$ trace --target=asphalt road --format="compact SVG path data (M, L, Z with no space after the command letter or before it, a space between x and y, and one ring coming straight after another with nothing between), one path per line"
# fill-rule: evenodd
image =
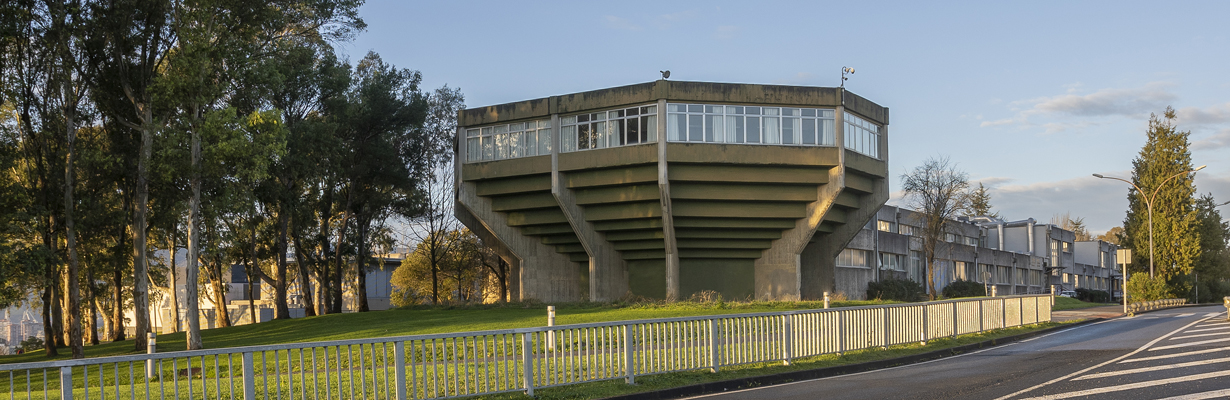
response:
M1158 399L1179 400L1230 398L1230 322L1226 321L1225 308L1220 306L1179 308L1108 320L1067 329L1013 343L934 361L862 373L696 397L708 400L731 399L996 399Z

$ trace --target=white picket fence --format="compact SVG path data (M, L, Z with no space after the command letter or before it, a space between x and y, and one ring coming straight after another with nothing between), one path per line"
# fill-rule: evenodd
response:
M436 399L508 392L525 392L532 395L536 389L620 378L631 384L638 376L690 370L717 371L724 367L753 363L778 362L788 364L799 358L912 343L1051 320L1051 297L1047 295L1013 296L891 305L624 321L530 328L244 347L19 364L0 365L0 399L6 391L9 399L305 399Z

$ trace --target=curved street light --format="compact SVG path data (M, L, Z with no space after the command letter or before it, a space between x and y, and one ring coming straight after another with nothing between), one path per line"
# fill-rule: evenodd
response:
M1150 263L1149 267L1150 273L1150 278L1154 278L1154 255L1153 232L1152 204L1160 190L1168 181L1178 176L1196 172L1206 167L1206 165L1202 165L1191 170L1179 173L1169 177L1156 187L1154 191L1150 196L1144 197L1147 206L1149 225L1149 255ZM1143 195L1144 191L1132 182L1121 178L1106 176L1095 173L1093 176L1098 178L1118 180L1127 183L1132 186Z

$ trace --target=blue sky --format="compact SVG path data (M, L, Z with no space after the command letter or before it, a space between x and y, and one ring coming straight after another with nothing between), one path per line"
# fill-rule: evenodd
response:
M931 156L948 156L976 180L992 188L993 204L1007 219L1034 218L1045 222L1064 211L1083 218L1095 233L1120 225L1126 208L1127 184L1090 177L1093 172L1126 177L1143 142L1148 113L1160 113L1168 104L1179 110L1179 128L1192 131L1194 165L1209 164L1196 178L1200 193L1212 192L1220 201L1230 200L1230 23L1230 2L981 2L936 4L917 2L681 2L425 2L371 1L360 10L369 30L339 48L354 60L373 50L395 65L422 71L427 89L447 85L463 89L469 106L474 107L656 80L663 69L672 70L672 80L837 86L843 65L857 68L846 88L891 109L889 162L892 188L898 189L901 175Z

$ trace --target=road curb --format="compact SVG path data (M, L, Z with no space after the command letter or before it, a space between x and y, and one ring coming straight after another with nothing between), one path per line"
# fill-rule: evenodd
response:
M655 391L608 397L603 400L662 400L767 386L844 375L924 362L962 354L971 351L1018 341L1048 333L1105 320L1105 318L1094 318L1079 322L1062 325L1031 332L908 356L870 362L797 371L712 382Z

